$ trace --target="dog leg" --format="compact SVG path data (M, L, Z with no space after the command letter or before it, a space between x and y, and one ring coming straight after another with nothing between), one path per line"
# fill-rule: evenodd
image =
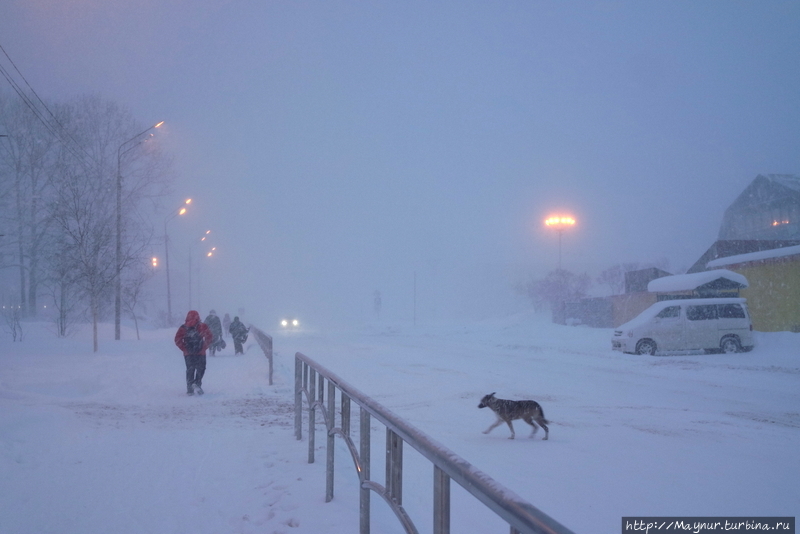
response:
M534 438L534 437L538 430L538 428L530 416L526 416L528 417L523 417L523 420L532 427L532 431L529 437L530 438Z
M529 438L533 439L535 436L538 430L538 428L535 424L533 425L532 426L532 431L529 437Z
M515 433L512 422L511 420L507 420L506 422L511 432L511 435L509 439L515 439Z
M549 434L549 430L547 426L544 422L543 420L538 420L540 421L537 421L541 427L545 430L545 438L544 436L543 440L548 440Z
M498 418L496 422L494 423L488 428L482 433L487 434L489 433L503 422L502 419Z

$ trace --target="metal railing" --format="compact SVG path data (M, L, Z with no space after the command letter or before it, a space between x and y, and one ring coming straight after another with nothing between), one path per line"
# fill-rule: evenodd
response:
M360 534L370 534L370 497L373 492L383 499L392 510L407 533L417 534L418 530L402 505L403 475L403 446L406 442L434 465L433 494L433 534L450 534L450 479L454 480L468 492L510 525L510 534L573 534L570 530L509 490L459 456L417 429L313 360L298 352L295 357L295 437L302 440L303 400L305 395L308 409L308 463L314 463L316 412L321 412L327 431L326 464L326 502L331 502L334 494L334 440L336 435L343 439L351 455L360 483L359 500ZM371 444L371 421L373 417L386 426L386 438L385 485L371 479L370 466ZM360 407L360 438L358 449L350 436L351 400ZM339 389L341 421L336 427L336 393ZM327 385L327 400L324 394Z
M249 328L260 347L268 360L269 372L268 370L269 381L269 385L273 385L273 342L272 337L250 324Z

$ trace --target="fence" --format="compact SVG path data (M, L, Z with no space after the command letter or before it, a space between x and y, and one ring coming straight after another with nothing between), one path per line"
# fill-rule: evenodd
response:
M571 531L510 491L460 457L306 356L298 352L295 356L295 433L297 440L302 440L303 399L304 393L308 409L308 463L314 463L316 411L320 411L327 430L326 463L326 502L331 502L334 492L334 440L336 435L343 439L352 457L360 481L359 510L360 534L370 534L370 495L374 492L387 503L407 533L417 534L418 530L402 505L403 467L403 446L406 442L434 465L433 494L433 534L450 534L450 479L454 480L467 491L510 525L510 534L571 534ZM386 427L386 470L384 486L372 480L370 471L371 437L370 424L373 417ZM358 449L350 436L351 400L359 406L360 440ZM338 388L340 398L341 424L336 426L336 392ZM327 404L324 396L327 384Z
M273 385L273 342L272 337L250 324L249 328L260 347L268 360L268 365L269 369L268 373L269 377L269 385Z

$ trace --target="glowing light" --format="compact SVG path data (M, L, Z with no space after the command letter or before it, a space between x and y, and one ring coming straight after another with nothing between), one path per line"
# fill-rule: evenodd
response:
M572 217L568 216L551 216L544 221L546 226L551 227L561 228L574 226L576 224L576 220Z
M185 208L181 208L179 212L177 213L180 215L182 215L186 213L187 211L187 209Z
M780 221L774 220L772 224L772 226L776 226L790 224L790 221L788 220L784 220Z
M157 267L158 265L158 259L157 257L153 257L152 260L152 265L153 267Z
M154 124L154 128L158 128L164 124L164 121L162 121L160 122L155 125Z
M191 204L192 200L193 199L189 198L185 200L185 204Z

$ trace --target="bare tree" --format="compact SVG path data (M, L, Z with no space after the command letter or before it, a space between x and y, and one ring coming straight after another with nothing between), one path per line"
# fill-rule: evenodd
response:
M0 140L0 220L9 230L0 245L11 260L1 266L13 265L18 271L17 291L24 315L35 313L38 296L43 286L54 300L58 314L57 321L59 335L64 335L79 306L88 306L93 325L93 350L98 348L97 327L112 296L114 285L141 261L153 238L153 222L159 200L167 191L171 163L128 111L115 103L96 96L80 97L67 104L44 106L48 113L35 113L18 99L0 96L0 128L6 136Z
M108 299L116 274L114 262L108 260L114 257L114 220L112 194L98 176L74 167L67 167L59 185L59 196L56 210L54 214L57 226L64 240L65 252L64 261L69 265L74 266L75 282L88 302L93 326L93 351L98 351L98 323L104 298Z
M49 275L45 285L52 300L52 305L55 312L53 317L56 327L57 337L63 337L69 335L72 326L78 322L77 312L82 303L77 284L77 269L73 263L70 249L60 238L51 249L51 254L48 258L49 270Z
M0 315L2 315L3 321L8 331L12 336L12 341L22 341L23 333L20 318L21 320L21 305L18 304L14 305L4 305L0 309Z
M56 142L51 133L21 101L8 99L0 95L0 124L6 135L0 143L0 191L11 200L5 223L10 235L5 237L14 245L16 258L14 265L18 268L21 316L35 316L40 283L44 274L45 267L42 261L42 255L46 248L51 219L49 212L46 208L52 193L50 176L54 162Z
M555 316L562 310L565 302L577 300L586 296L588 290L591 286L591 278L586 274L577 275L564 269L557 269L552 271L543 279L529 282L526 289L528 295L539 310L545 304L549 305Z
M122 289L122 293L123 297L122 302L126 311L134 321L136 332L137 340L140 339L138 319L136 312L137 305L144 295L144 284L153 276L153 271L144 262L140 262L129 268L126 278L123 282Z
M611 294L614 295L622 294L625 290L625 275L626 271L622 264L616 264L601 272L595 281L599 284L604 285L608 285L611 290Z

